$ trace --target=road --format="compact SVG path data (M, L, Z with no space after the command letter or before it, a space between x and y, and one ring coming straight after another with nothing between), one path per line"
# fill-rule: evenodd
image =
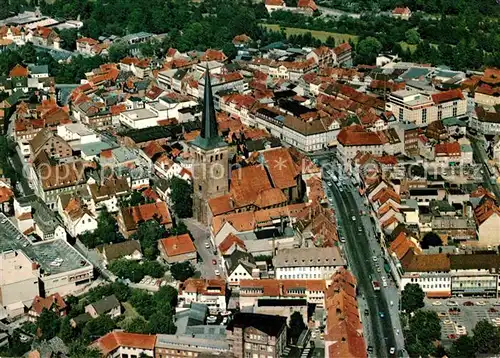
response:
M29 186L28 179L26 175L28 170L24 168L24 163L22 158L20 158L20 153L19 148L20 147L16 146L16 152L11 158L11 163L15 170L18 175L19 181L21 185L23 192L24 196L28 196L34 194L34 193L33 189Z
M374 254L383 268L383 254L380 246L377 242L375 229L368 213L368 208L363 204L363 200L349 181L344 178L342 191L335 185L330 177L324 174L324 180L331 185L328 190L336 211L341 236L346 238L347 253L349 265L356 276L358 281L358 286L362 296L358 297L361 307L367 307L369 313L368 322L365 326L368 342L374 349L374 357L388 357L390 348L394 347L399 350L404 348L404 344L398 310L398 290L391 281L390 287L382 288L380 292L374 291L372 287L372 279L381 282L381 275L387 275L383 273L377 273L372 258ZM382 311L384 318L379 317ZM351 220L353 215L356 221Z
M497 198L500 198L500 191L498 185L492 183L490 170L488 164L488 157L484 147L481 141L477 137L470 135L469 137L473 150L474 157L476 162L482 165L482 173L484 181L483 186L490 191L494 193Z
M318 10L320 11L322 16L326 16L339 17L344 15L353 18L359 19L362 15L358 13L351 13L327 7L322 6L318 6Z
M193 241L198 253L198 262L196 266L197 270L201 273L201 277L206 278L218 278L215 274L215 270L219 270L221 278L224 278L224 271L221 266L221 262L214 253L215 249L210 241L210 233L208 228L200 223L193 219L183 219L184 222L188 228L194 240ZM215 266L211 261L216 260L217 264ZM207 242L209 245L208 249L206 246Z

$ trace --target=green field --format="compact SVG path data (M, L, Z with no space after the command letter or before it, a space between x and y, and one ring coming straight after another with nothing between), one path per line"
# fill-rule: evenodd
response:
M402 49L406 50L409 49L412 54L415 50L417 46L418 45L410 44L409 44L403 41L399 42L399 45L400 43Z
M325 42L327 38L331 36L335 39L336 44L339 44L343 42L348 42L350 38L355 44L357 42L358 36L353 35L330 32L324 31L320 31L297 28L289 27L282 27L287 36L294 35L302 34L310 32L313 37ZM262 26L272 31L280 31L280 25L274 24L259 24Z

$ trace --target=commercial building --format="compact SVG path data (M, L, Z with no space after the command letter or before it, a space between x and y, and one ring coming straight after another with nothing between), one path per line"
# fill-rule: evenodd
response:
M318 248L314 247L308 248L286 249L278 251L273 260L275 271L275 275L277 279L329 279L337 269L346 265L345 261L337 247Z
M228 297L226 297L226 281L219 279L197 279L191 278L180 284L178 292L179 303L185 305L189 305L192 303L198 303L205 304L210 308L219 309L225 311L226 309L226 304Z

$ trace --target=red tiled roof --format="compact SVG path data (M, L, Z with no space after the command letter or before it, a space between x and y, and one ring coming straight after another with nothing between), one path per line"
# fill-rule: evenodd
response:
M336 55L339 55L346 52L351 51L352 51L352 48L350 44L346 42L344 43L342 43L334 48L333 50Z
M445 254L435 254L417 255L413 250L409 250L405 256L400 260L403 268L407 272L434 272L438 271L447 272L450 270L450 261L449 257Z
M297 4L297 7L300 8L309 8L315 11L318 9L314 0L299 0Z
M13 191L10 188L6 187L0 187L0 204L3 203L8 202L14 195Z
M407 7L397 7L391 12L394 14L400 15L407 14L411 13L410 9Z
M456 100L464 100L464 96L461 90L459 89L454 89L442 92L441 92L434 94L432 94L432 99L434 103L439 104Z
M500 207L496 205L495 200L488 196L484 196L480 204L474 210L474 215L478 226L482 225L484 222L494 215L500 218Z
M203 61L223 61L227 60L227 56L225 55L223 51L216 50L212 49L207 49L200 59Z
M42 313L43 309L52 310L53 306L56 310L61 311L66 308L66 304L62 297L61 297L59 293L55 293L45 298L43 298L37 295L34 299L32 305L31 309L39 315Z
M9 73L9 77L28 77L29 71L28 73L28 69L18 64L11 69Z
M226 236L226 238L219 244L218 248L221 254L224 255L233 245L237 245L245 251L246 251L246 246L243 240L242 240L235 235L231 233Z
M340 132L337 137L339 143L345 146L355 146L378 145L383 145L384 142L377 133L365 130L358 127L352 126L344 127Z
M434 148L435 154L438 157L454 157L461 156L461 150L460 143L458 142L451 142L453 143L445 142L447 143L442 143L436 144Z
M289 297L306 296L305 290L312 291L322 291L324 294L326 290L326 282L323 280L311 280L289 279L262 279L258 280L244 279L240 281L240 296L255 296L262 297L260 296L275 297ZM304 289L304 293L299 293L295 290L299 288ZM249 292L244 292L249 288Z
M179 289L179 296L183 292L196 293L208 296L225 296L226 292L226 281L222 279L198 279L190 278L180 284Z
M284 6L285 4L283 0L265 0L265 5L272 6Z
M90 44L88 45L93 46L99 44L99 41L96 40L88 37L83 37L78 39L77 38L76 42L81 43Z
M300 173L290 154L289 150L286 148L279 148L277 149L269 150L262 153L266 163L266 167L273 183L275 188L283 189L293 187L297 185L296 178Z
M196 249L193 243L189 234L185 234L181 235L171 236L160 240L160 242L165 251L166 255L170 257L196 252Z
M128 230L134 230L138 227L139 223L148 221L154 219L158 220L161 225L167 225L173 223L166 203L164 202L157 202L155 203L150 203L137 206L122 208L121 213L125 225Z
M106 356L120 347L124 347L131 348L154 351L156 340L156 335L148 335L144 334L130 333L119 331L115 331L109 333L95 341L92 345L98 348L103 356Z

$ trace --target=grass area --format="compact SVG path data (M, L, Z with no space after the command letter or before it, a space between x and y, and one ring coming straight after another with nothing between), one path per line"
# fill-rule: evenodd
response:
M417 45L405 43L407 42L403 41L402 41L398 43L400 44L400 45L403 50L407 50L409 49L412 53L416 50L417 46Z
M129 302L123 302L122 305L123 306L125 310L124 315L127 319L128 318L130 317L131 319L140 316L137 312Z
M358 36L354 35L337 33L332 32L312 30L299 28L287 27L283 27L283 31L284 30L287 36L293 35L304 34L310 32L313 37L325 42L327 38L331 36L335 39L336 44L339 44L343 42L348 42L350 38L355 44L358 40ZM259 24L263 27L269 30L279 32L281 27L277 24Z

